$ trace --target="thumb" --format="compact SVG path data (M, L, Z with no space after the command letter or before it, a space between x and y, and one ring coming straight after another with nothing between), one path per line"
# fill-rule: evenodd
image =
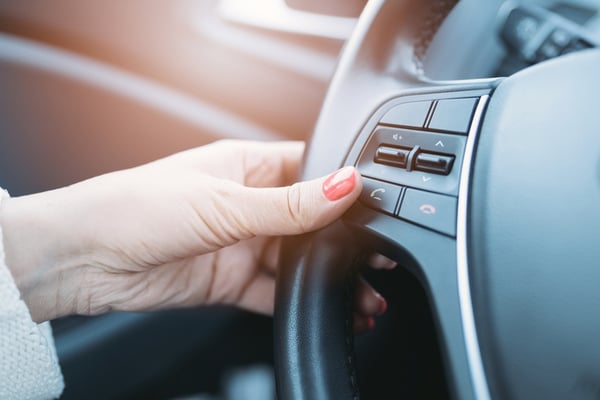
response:
M274 236L300 234L318 229L329 224L341 216L357 199L362 188L360 176L354 167L348 166L337 171L328 176L309 181L301 182L290 186L277 188L253 188L243 187L245 191L241 208L241 219L247 223L246 229L256 235Z

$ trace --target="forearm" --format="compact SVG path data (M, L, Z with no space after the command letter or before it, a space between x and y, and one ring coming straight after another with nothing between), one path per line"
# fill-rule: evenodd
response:
M73 272L78 262L69 245L68 227L61 223L61 213L67 205L58 204L61 195L57 190L29 196L5 199L0 209L0 227L2 228L6 262L23 299L27 305L34 321L41 322L72 313L75 308L73 292L65 293L60 287L77 287L78 274Z
M39 325L32 321L27 305L21 300L19 291L15 284L11 271L6 266L3 242L3 232L0 224L0 332L2 336L0 344L0 398L5 399L40 398L57 398L61 393L64 386L50 330L48 323ZM2 214L3 204L9 200L0 187L0 217Z

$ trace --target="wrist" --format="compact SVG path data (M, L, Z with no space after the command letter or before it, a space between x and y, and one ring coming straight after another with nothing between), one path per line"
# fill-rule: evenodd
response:
M75 309L75 296L64 288L77 288L76 259L68 248L69 241L61 224L59 197L56 191L21 197L4 199L0 209L0 225L2 229L6 264L11 273L23 300L27 305L34 321L41 322L72 313Z

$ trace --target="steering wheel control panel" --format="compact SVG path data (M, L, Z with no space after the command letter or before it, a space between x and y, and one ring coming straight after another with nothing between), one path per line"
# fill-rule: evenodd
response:
M523 3L516 3L508 4L509 9L504 10L505 17L500 32L501 38L508 52L506 57L499 69L498 76L507 76L521 69L534 64L567 54L596 47L600 44L595 36L584 27L587 21L593 18L596 13L596 9L577 6L571 7L566 4L562 7L554 10Z
M419 132L401 128L394 128L386 126L380 126L375 129L358 162L358 168L363 175L390 182L451 195L458 195L459 168L455 168L458 160L462 159L466 138L465 136L427 132Z
M456 219L461 168L468 136L474 122L474 116L482 101L481 96L486 93L472 91L463 93L443 94L444 98L424 96L395 99L381 107L360 136L347 162L356 165L363 178L363 192L360 198L362 204L377 211L421 226L452 237L456 236Z

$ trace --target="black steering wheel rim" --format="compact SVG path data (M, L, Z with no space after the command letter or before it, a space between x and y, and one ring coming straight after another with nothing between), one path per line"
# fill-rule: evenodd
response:
M420 278L429 296L441 337L452 396L459 399L584 397L595 392L585 369L597 365L592 356L570 360L563 367L549 370L555 376L564 370L566 376L539 390L540 363L561 361L558 352L545 356L546 348L528 349L538 331L535 326L522 321L524 334L518 335L519 326L510 322L516 306L541 315L549 315L543 304L530 303L526 285L510 285L510 275L491 257L506 248L510 274L523 278L527 272L543 273L539 262L529 260L529 268L522 265L528 254L509 240L513 229L521 230L521 240L531 243L526 234L540 234L539 229L529 229L527 217L536 211L536 200L547 185L537 187L534 179L515 179L531 173L531 164L541 163L550 173L563 177L585 173L585 178L567 185L576 196L586 196L585 208L599 202L600 160L595 152L600 143L590 126L600 122L589 103L600 87L593 71L600 58L595 51L540 65L508 79L453 82L430 82L421 76L419 57L428 38L423 28L449 10L447 1L370 1L339 65L308 152L303 179L317 177L346 164L362 167L361 160L373 137L389 135L379 124L383 116L398 104L459 98L477 98L460 161L460 183L443 194L457 197L457 232L423 230L420 226L401 222L358 204L339 222L316 234L285 241L278 285L276 313L276 366L280 399L358 398L349 322L350 287L357 263L368 248L388 254ZM584 254L578 277L600 278L593 265L600 256L589 235L600 226L600 213L577 213L575 222L563 221L569 235L579 235L580 242L570 241L570 245ZM550 159L561 154L561 146L547 144L538 152L545 131L553 142L568 125L577 128L576 140L583 143L571 144L583 161L559 166ZM600 305L600 297L588 287L578 295L579 279L565 286L559 282L563 275L555 274L536 295L543 297L557 288L586 301L586 313ZM588 346L599 324L582 325L579 318L569 319L582 329L583 343L568 342L569 348L576 351ZM532 94L564 77L575 70L554 95L546 96L536 108ZM546 329L557 329L561 324L540 320ZM545 239L559 248L563 235ZM558 106L549 119L542 116L554 104ZM568 200L568 196L557 196L552 207ZM512 355L514 347L528 355L524 358ZM547 209L540 207L539 219L548 218ZM511 206L511 196L520 200L522 207ZM500 305L513 295L515 299L508 308ZM535 200L522 195L534 187ZM531 257L543 258L543 245ZM535 110L532 115L518 115L520 110ZM505 280L500 291L494 280ZM499 211L489 212L488 201ZM406 185L384 176L384 181ZM524 365L518 368L514 366L516 360ZM579 229L585 220L589 227ZM515 156L515 164L506 159Z

